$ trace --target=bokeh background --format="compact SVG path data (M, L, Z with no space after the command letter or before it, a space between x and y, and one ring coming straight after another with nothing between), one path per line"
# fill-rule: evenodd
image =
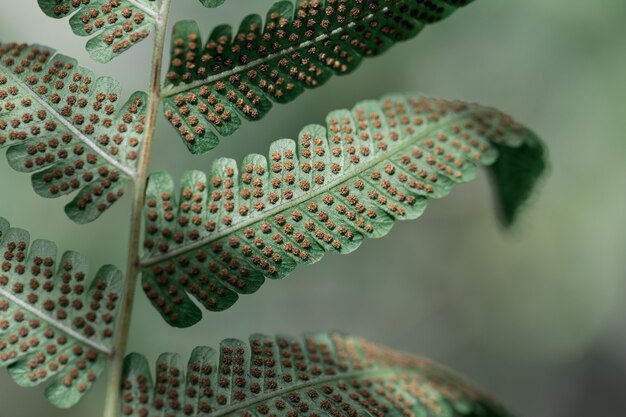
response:
M491 190L484 174L474 183L455 188L450 197L432 203L421 220L402 224L381 240L367 241L357 253L342 257L329 255L318 265L302 267L282 282L270 281L255 296L246 296L228 312L207 314L202 322L190 330L170 330L139 293L129 346L154 360L163 351L179 352L186 357L196 344L216 345L224 337L246 338L251 332L280 333L342 329L400 349L431 357L471 378L523 417L626 416L626 256L626 163L626 78L626 1L525 0L521 1L479 0L445 22L426 29L418 38L395 47L381 58L369 59L351 76L333 79L324 87L306 94L287 107L279 105L261 123L247 124L208 156L191 157L169 125L160 123L152 167L178 175L190 168L208 169L213 158L225 155L240 159L248 152L266 153L271 140L296 136L302 125L323 121L327 112L390 92L421 91L444 97L473 100L503 108L540 133L550 148L551 171L515 229L505 232L494 217ZM75 226L61 211L67 200L47 201L34 195L28 178L0 163L0 213L17 226L27 227L35 237L56 240L62 250L78 249L90 257L94 269L106 262L124 266L128 226L129 198L90 226ZM147 88L151 43L147 42L107 65L95 65L84 51L84 40L72 35L67 21L51 21L39 11L35 0L1 1L0 6L0 39L44 43L75 57L101 75L110 75L122 81L125 93ZM98 415L103 404L104 383L100 383L80 405L70 411L56 410L45 401L42 390L16 388L3 369L0 375L0 417L89 417ZM199 19L205 32L223 22L237 25L242 15L255 12L264 15L272 0L231 0L219 10L206 10L195 0L175 1L172 21L192 17Z

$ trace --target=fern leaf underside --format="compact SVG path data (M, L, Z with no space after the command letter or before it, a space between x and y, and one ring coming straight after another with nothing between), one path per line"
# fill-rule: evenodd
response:
M98 217L122 196L125 188L135 174L137 161L143 139L147 95L142 92L133 93L125 104L119 104L120 88L118 82L108 77L95 78L92 72L77 65L74 59L55 53L52 49L35 45L0 44L0 148L9 147L7 157L11 166L18 171L34 173L32 179L34 189L41 196L52 198L78 192L77 196L66 206L66 212L71 219L80 223L90 222Z
M218 145L220 135L230 135L240 127L242 119L259 120L271 109L272 102L285 103L292 100L308 89L315 88L323 84L334 74L347 74L356 68L363 58L381 54L397 42L412 38L428 24L441 20L473 0L348 0L298 1L296 7L289 1L278 2L269 11L264 26L259 15L251 15L244 19L238 32L233 36L231 26L223 25L214 29L207 42L203 44L197 22L184 20L175 26L172 42L171 63L163 93L165 116L177 130L192 153L204 153Z
M45 394L54 405L64 408L74 406L92 386L104 369L109 356L112 352L112 339L122 281L122 272L111 266L103 266L89 285L88 280L89 269L86 259L78 253L68 251L58 260L56 244L48 241L36 239L29 248L29 234L21 229L11 228L5 219L0 218L0 250L4 255L0 272L0 367L8 367L9 374L20 386L31 387L50 381Z
M361 416L470 417L509 417L508 413L485 395L438 365L427 360L374 345L366 340L341 334L319 334L298 338L283 336L272 338L261 335L252 335L248 345L239 340L229 339L222 342L219 352L205 346L194 349L185 373L181 357L173 354L164 354L158 360L154 383L146 360L142 355L132 354L126 358L123 383L121 412L123 416L140 417L166 416L173 417L225 416L234 417L267 416L311 417L332 416Z
M283 278L299 264L316 262L325 252L348 253L356 249L365 237L382 237L389 231L395 220L414 219L422 214L429 199L446 196L453 185L474 179L479 165L491 165L498 159L499 149L506 149L507 163L535 148L534 159L524 158L524 165L510 164L520 171L501 180L510 180L509 187L498 187L498 191L506 190L501 202L510 217L515 214L543 167L542 146L533 133L497 110L477 105L418 96L395 95L376 101L361 102L354 109L332 112L327 119L327 127L312 124L301 131L298 142L286 139L273 142L267 159L259 154L246 157L240 167L231 159L217 159L209 175L194 170L183 176L179 200L174 197L174 185L170 176L163 173L152 174L148 186L145 211L146 225L145 256L143 260L143 288L153 304L172 326L187 327L200 320L201 312L189 296L195 297L207 310L220 311L233 305L241 294L253 294L263 283L265 278ZM522 181L524 171L533 168L535 173ZM521 195L515 196L516 187L523 183ZM504 172L497 168L495 176Z
M155 0L80 0L38 0L40 8L47 16L58 19L70 16L70 24L74 33L79 36L92 36L85 46L93 59L101 63L109 61L149 36L155 25L158 13Z

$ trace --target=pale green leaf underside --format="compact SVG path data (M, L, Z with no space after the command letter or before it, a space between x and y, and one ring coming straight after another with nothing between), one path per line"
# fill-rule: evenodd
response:
M241 119L258 120L268 113L274 102L285 103L294 99L305 91L322 85L334 74L339 75L351 73L365 57L379 55L398 42L413 38L428 24L442 19L473 0L314 0L297 2L296 6L290 1L281 1L272 6L264 24L258 15L246 16L235 35L229 25L221 25L214 29L207 42L203 43L197 23L193 21L181 21L175 26L172 40L171 63L163 93L165 115L172 125L176 128L191 152L198 154L206 152L218 145L219 136L230 135L241 126Z
M248 344L236 339L224 339L218 351L205 347L198 347L193 351L186 370L179 355L163 354L158 360L154 382L146 359L142 355L132 354L126 358L122 394L121 416L134 417L222 417L282 416L293 417L366 416L371 417L398 416L431 417L511 417L504 409L482 393L437 364L421 358L377 346L363 339L335 333L310 335L300 338L281 336L274 338L253 334Z
M75 405L91 387L104 369L107 360L112 351L112 340L118 299L122 281L122 273L113 266L103 266L89 284L89 267L86 259L77 252L67 252L58 258L56 245L50 241L36 240L29 246L29 233L21 229L11 228L6 220L0 217L0 253L4 254L0 271L0 367L8 367L9 374L20 386L31 387L50 381L45 393L49 400L58 407L66 408Z
M393 95L378 101L364 101L353 109L332 112L327 119L327 126L311 125L302 130L297 142L287 139L276 141L271 146L268 159L260 155L249 155L239 167L232 159L217 159L208 175L198 171L190 171L183 177L178 202L174 196L174 183L166 173L152 174L148 186L145 211L146 225L145 256L143 260L143 287L152 303L172 326L187 327L200 320L201 312L189 296L195 297L207 310L220 311L233 305L241 294L253 294L263 283L265 278L283 278L299 264L316 262L327 252L348 253L356 249L365 237L382 237L389 231L395 220L414 219L422 214L429 199L446 196L453 184L467 182L475 177L478 166L494 164L500 200L506 220L512 220L543 169L543 148L534 134L496 110L478 105L430 98L419 95Z
M58 19L70 16L70 24L75 35L92 37L87 43L87 49L93 59L104 64L147 37L153 29L156 22L157 15L156 2L152 0L119 0L115 1L107 0L38 0L39 5L43 12L50 17Z
M78 66L74 59L56 53L52 49L35 45L0 43L0 148L9 147L7 157L11 166L18 171L33 173L32 181L35 191L41 196L52 198L79 192L66 207L66 212L73 221L84 223L94 220L121 197L127 184L135 174L138 156L143 139L147 95L136 91L125 103L121 105L119 83L110 77L95 78L91 70Z

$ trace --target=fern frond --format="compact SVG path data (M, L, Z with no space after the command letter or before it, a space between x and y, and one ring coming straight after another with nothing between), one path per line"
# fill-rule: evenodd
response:
M193 351L186 370L180 357L174 354L163 354L158 360L154 382L146 359L137 353L126 357L122 395L121 415L139 417L165 416L172 417L229 416L310 416L319 417L342 416L390 416L503 417L510 416L501 406L439 365L424 359L378 346L361 338L336 333L311 335L300 338L281 336L274 338L261 335L250 336L249 345L235 338L222 341L219 352L207 347L198 347Z
M120 87L118 82L108 77L94 78L92 71L79 66L74 59L58 54L53 50L42 46L0 43L0 148L10 147L7 154L10 165L18 171L33 173L32 181L35 191L41 196L52 198L78 192L77 196L66 207L66 212L73 221L84 223L94 220L123 194L125 186L135 175L138 156L143 139L147 95L142 92L135 92L125 104L120 104Z
M38 0L39 6L47 16L58 19L70 16L70 24L74 33L79 36L91 37L86 45L86 49L94 60L104 64L149 36L155 25L158 12L155 0L57 0Z
M356 249L365 237L382 237L389 231L395 220L414 219L422 214L429 199L446 196L453 184L467 182L475 177L478 166L494 164L502 148L512 171L500 180L512 182L506 187L497 187L508 213L514 213L527 196L544 164L539 141L534 134L496 110L478 105L419 96L395 95L379 101L364 101L351 110L335 111L327 117L327 127L312 124L301 131L298 143L287 139L273 142L267 159L259 155L245 157L240 169L231 159L217 159L209 176L193 170L183 177L179 199L174 198L174 183L169 175L160 172L150 177L146 199L146 252L143 261L143 287L152 303L172 326L187 327L200 320L201 313L186 293L192 294L207 310L218 311L231 307L241 294L254 293L263 283L265 278L283 278L299 264L316 262L326 251L348 253ZM524 155L524 167L514 163L518 154ZM505 171L497 164L496 177ZM526 157L528 149L534 151L532 159ZM530 169L533 176L523 177Z
M171 64L163 92L165 116L177 130L192 153L204 153L218 145L220 135L230 135L240 127L242 118L258 121L271 109L272 101L283 103L293 100L307 89L315 88L325 83L333 74L342 75L353 71L364 57L379 55L397 42L412 38L428 24L441 20L473 0L346 0L298 1L296 7L289 1L279 1L269 11L264 26L259 15L251 15L244 19L238 32L233 36L231 26L223 25L215 28L204 47L197 23L193 21L182 21L175 26L172 43Z
M75 252L67 252L58 260L56 244L48 241L36 239L29 248L29 233L21 229L11 228L8 222L0 216L0 252L4 254L0 272L0 367L8 367L9 374L20 386L31 387L50 381L45 394L54 405L64 408L74 406L92 386L105 367L106 361L112 353L112 340L122 280L122 273L113 266L103 266L89 285L88 279L89 269L86 258Z

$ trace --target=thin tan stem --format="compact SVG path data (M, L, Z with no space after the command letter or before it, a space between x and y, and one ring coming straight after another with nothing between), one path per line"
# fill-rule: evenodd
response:
M117 328L114 348L109 368L109 374L105 407L103 417L118 417L120 406L120 389L124 359L129 333L136 286L140 270L140 256L139 252L142 227L142 217L150 158L160 100L161 88L161 72L169 11L172 0L162 0L157 19L155 31L155 44L152 63L152 68L145 136L140 156L137 174L134 179L134 196L131 219L126 278L124 286L120 316Z

